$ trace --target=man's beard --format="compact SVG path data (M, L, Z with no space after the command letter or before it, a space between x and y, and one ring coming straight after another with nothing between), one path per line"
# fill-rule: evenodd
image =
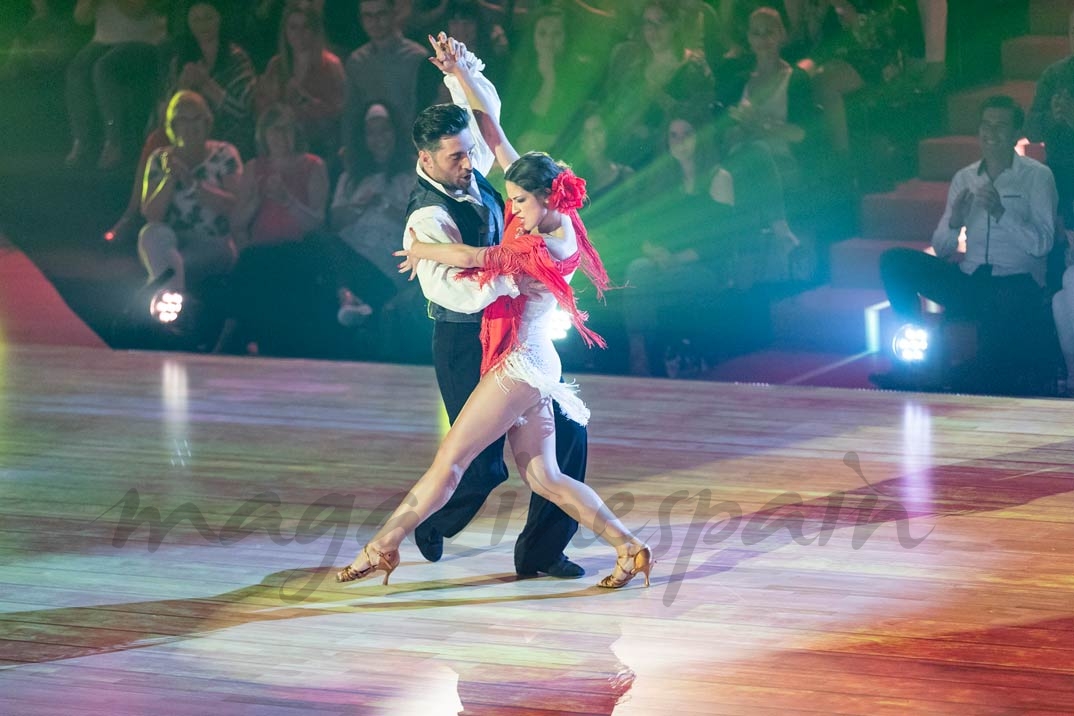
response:
M441 182L455 189L462 191L466 191L470 188L472 180L472 174L468 174L465 178L458 178L457 180L449 182Z

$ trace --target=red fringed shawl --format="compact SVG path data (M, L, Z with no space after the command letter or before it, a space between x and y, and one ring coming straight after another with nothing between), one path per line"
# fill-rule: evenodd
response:
M519 218L515 216L509 202L506 211L508 219L502 244L487 249L483 268L461 271L457 277L474 277L483 285L499 275L524 275L539 281L551 292L558 303L570 316L572 323L588 346L607 347L602 337L585 326L588 314L578 309L574 294L564 277L580 267L595 285L599 299L610 282L605 270L576 211L568 211L577 238L578 252L561 261L554 260L549 253L542 236L524 233ZM482 375L498 366L518 344L520 325L527 299L526 295L515 297L503 296L485 309L482 322L481 339L483 350Z

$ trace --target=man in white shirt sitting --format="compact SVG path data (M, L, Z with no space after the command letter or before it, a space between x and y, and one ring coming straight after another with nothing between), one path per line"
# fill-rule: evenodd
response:
M922 319L921 296L942 306L946 316L972 320L978 324L978 363L990 362L989 374L1008 372L1038 340L1048 257L1053 245L1057 207L1057 191L1052 171L1036 160L1016 154L1015 148L1025 115L1021 107L1010 96L992 96L982 104L978 134L983 158L957 172L951 183L944 213L932 237L933 255L906 248L891 249L880 258L880 273L894 313L903 321L920 324ZM947 260L956 254L961 230L966 229L966 254L958 264Z

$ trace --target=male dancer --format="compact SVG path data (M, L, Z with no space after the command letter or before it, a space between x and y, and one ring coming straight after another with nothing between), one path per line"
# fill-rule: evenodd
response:
M484 143L472 113L466 109L465 95L455 78L449 75L444 78L455 104L434 105L421 112L414 124L413 139L419 153L417 168L418 182L409 200L406 232L413 230L421 241L457 242L486 247L500 243L504 227L504 202L484 176L496 159ZM473 281L455 281L456 269L431 262L420 262L417 273L423 293L429 301L429 316L434 320L433 355L437 380L449 419L453 423L479 380L482 351L479 337L482 310L501 295L519 295L520 289L510 277L501 277L479 289ZM436 562L442 555L444 537L454 536L473 519L493 489L509 477L503 458L504 436L484 450L463 474L458 488L448 503L419 526L413 536L425 559ZM525 526L514 547L515 573L526 578L541 573L565 579L584 576L584 569L567 559L563 551L579 524L549 501L533 493ZM587 454L587 429L564 417L557 406L554 410L558 461L563 473L584 482ZM489 96L498 100L494 87L485 81ZM469 62L480 62L470 55Z

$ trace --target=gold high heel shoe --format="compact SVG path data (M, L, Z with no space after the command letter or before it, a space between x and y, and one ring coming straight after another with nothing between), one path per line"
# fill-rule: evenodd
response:
M634 555L630 553L628 548L627 553L617 559L613 572L599 582L598 587L610 589L617 589L626 586L639 572L644 574L646 588L650 586L650 574L652 567L655 563L650 547L643 544Z
M369 563L367 568L358 571L350 564L336 574L337 582L342 583L358 580L366 577L377 571L385 571L383 585L387 585L389 577L399 564L400 560L398 550L385 553L381 553L367 544L362 551Z

